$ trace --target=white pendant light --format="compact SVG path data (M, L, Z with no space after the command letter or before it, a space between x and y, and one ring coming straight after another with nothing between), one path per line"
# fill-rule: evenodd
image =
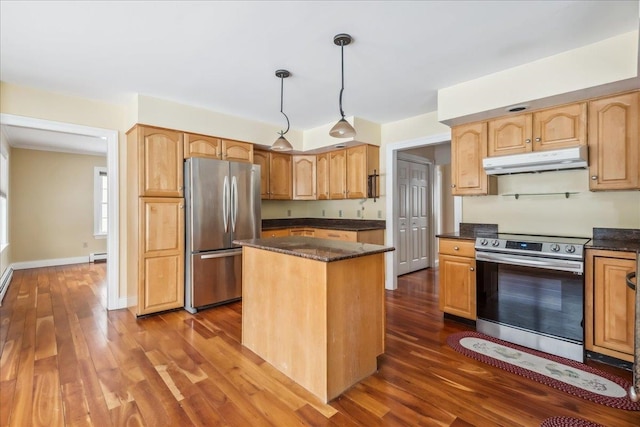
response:
M342 78L341 82L342 82L339 98L339 103L341 118L332 128L330 131L330 136L338 138L344 138L355 137L356 133L355 129L345 120L344 113L342 106L342 97L344 89L344 46L350 44L352 41L352 37L347 34L339 34L334 37L334 43L341 47Z
M276 76L281 79L281 103L280 112L283 114L287 121L287 127L285 131L279 131L280 137L271 145L271 150L278 151L290 151L294 148L284 136L289 130L289 120L287 116L283 111L283 84L284 78L288 78L290 76L290 72L284 69L280 69L275 72Z

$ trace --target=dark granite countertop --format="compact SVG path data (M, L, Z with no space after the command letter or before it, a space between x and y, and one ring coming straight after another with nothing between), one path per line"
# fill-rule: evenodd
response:
M238 245L251 247L324 262L330 262L353 258L386 252L395 250L395 248L372 244L351 242L323 239L312 237L306 237L295 236L289 237L236 240L233 243Z
M593 239L584 247L587 249L594 249L618 251L633 252L640 251L640 229L628 229L606 228L593 228Z
M285 218L281 219L262 219L262 230L285 228L314 228L331 229L349 231L365 231L370 230L385 229L386 225L384 220L368 220L346 219L312 218Z
M487 238L497 237L498 231L498 226L495 224L484 224L464 223L460 223L460 232L444 233L435 236L439 238L448 238L464 240L474 240L478 237L489 237Z

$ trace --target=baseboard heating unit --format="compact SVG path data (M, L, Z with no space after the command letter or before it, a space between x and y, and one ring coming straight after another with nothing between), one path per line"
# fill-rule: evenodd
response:
M107 253L103 252L99 253L90 253L89 258L89 262L106 262L107 258Z
M11 281L13 273L13 269L12 267L8 267L0 279L0 306L2 303L2 301Z

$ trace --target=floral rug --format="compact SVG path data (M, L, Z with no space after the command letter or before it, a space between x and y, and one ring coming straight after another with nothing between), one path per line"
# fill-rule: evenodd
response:
M595 423L582 419L571 417L559 416L548 418L541 423L540 427L606 427L599 424Z
M550 386L576 396L601 404L616 408L634 411L640 411L640 402L632 402L626 393L632 383L623 379L575 361L537 351L499 340L477 332L460 332L449 336L446 341L453 349L464 355L502 369Z

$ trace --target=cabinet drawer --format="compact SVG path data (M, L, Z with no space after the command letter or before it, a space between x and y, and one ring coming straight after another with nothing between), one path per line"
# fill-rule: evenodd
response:
M439 239L439 253L473 258L475 257L475 242L471 241L455 239Z
M286 229L276 229L262 230L261 234L261 238L280 237L287 237L290 235L290 231L287 227Z
M321 238L339 240L357 242L357 232L351 231L338 230L322 229L315 229L314 237Z

